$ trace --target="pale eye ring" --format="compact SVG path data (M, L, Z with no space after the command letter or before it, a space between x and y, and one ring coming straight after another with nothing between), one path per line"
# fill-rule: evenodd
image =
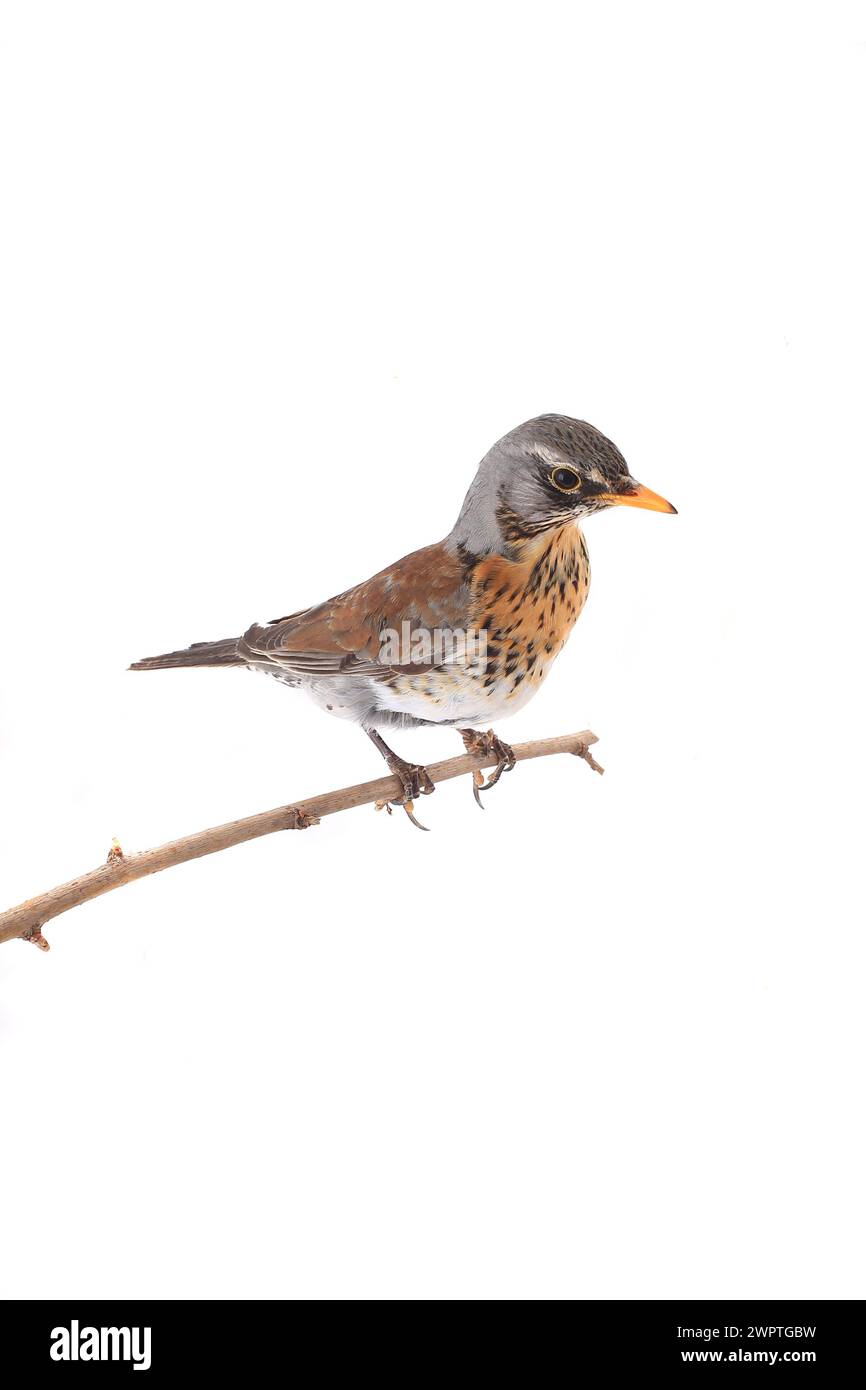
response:
M551 471L549 477L552 484L558 490L566 493L575 492L580 488L581 482L580 476L572 469L565 467L557 467Z

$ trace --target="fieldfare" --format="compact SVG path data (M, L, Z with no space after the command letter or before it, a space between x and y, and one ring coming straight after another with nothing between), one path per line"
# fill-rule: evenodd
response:
M380 730L428 725L456 726L468 751L483 751L498 761L486 784L478 772L472 780L476 800L515 764L511 750L486 726L520 710L538 689L568 637L585 603L591 577L581 519L615 503L674 514L672 504L635 481L616 446L590 424L552 413L532 419L508 433L483 457L451 533L443 540L412 553L366 581L318 605L249 629L242 637L194 644L186 649L137 661L133 671L182 667L251 667L304 690L325 712L360 724L404 788L399 801L415 825L414 799L435 789L424 767L406 762L385 743Z

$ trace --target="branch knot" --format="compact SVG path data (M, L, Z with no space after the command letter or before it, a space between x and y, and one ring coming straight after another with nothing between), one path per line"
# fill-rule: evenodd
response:
M605 770L593 757L589 750L588 745L581 744L574 751L574 755L584 759L591 768L600 775L603 775Z
M34 925L21 934L21 939L30 942L36 946L43 952L47 952L50 948L50 944L44 936L39 925Z

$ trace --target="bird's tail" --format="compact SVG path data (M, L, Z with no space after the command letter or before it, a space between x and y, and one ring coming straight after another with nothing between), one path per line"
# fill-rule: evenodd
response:
M147 670L190 667L231 666L242 666L246 664L244 660L238 653L238 639L234 638L213 642L202 642L196 643L185 649L143 659L132 664L129 670Z

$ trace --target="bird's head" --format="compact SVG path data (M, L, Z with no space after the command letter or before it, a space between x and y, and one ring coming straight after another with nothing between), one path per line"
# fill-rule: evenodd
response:
M553 413L527 421L499 440L482 460L454 532L469 550L479 552L532 537L610 506L619 504L672 513L676 510L668 501L637 482L630 474L626 461L614 444L590 424Z

